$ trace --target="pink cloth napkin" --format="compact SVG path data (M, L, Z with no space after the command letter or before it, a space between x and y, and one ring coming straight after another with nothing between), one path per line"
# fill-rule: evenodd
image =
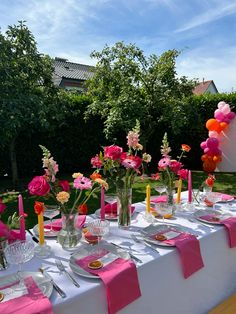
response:
M26 277L24 281L28 291L28 294L9 300L4 302L4 299L0 304L0 309L1 313L8 314L53 314L52 306L48 298L43 294L34 281L32 277ZM1 287L0 289L11 287L13 285L7 285L9 286Z
M60 231L62 227L62 218L61 218L54 220L52 224L52 229L55 231ZM78 228L82 228L84 224L86 219L86 215L79 215L76 222L76 227ZM51 227L51 223L49 223L44 225L44 229L50 229Z
M121 309L141 296L136 266L131 260L125 260L119 257L115 260L103 267L99 269L95 270L88 268L88 263L102 257L108 253L106 250L102 250L101 254L91 255L81 259L76 260L76 263L81 267L88 272L99 276L105 285L108 305L108 314L112 314L115 313Z
M198 240L195 236L187 233L180 233L174 229L171 229L172 231L177 232L180 234L174 238L167 240L161 241L168 244L176 246L179 252L181 260L182 268L185 280L187 278L197 271L204 267L204 265L201 254L199 241ZM167 230L158 234L164 234L170 231L171 230ZM152 236L154 237L154 239L157 234L156 235Z
M111 204L110 203L106 205L105 204L104 210L105 208L105 214L114 214L112 215L117 216L117 202ZM133 213L135 209L135 206L131 206L131 213Z
M161 196L155 197L151 197L151 203L166 203L167 201L167 195L163 195Z
M215 192L215 193L220 195L221 196L221 200L224 201L226 201L234 199L235 198L231 195L225 194L219 192Z
M229 243L229 247L231 248L236 247L236 217L230 217L222 220L218 220L220 221L216 223L223 224L228 233ZM215 214L211 214L209 215L202 216L198 217L201 218L207 221L212 222L214 221L214 217L216 217L216 215Z

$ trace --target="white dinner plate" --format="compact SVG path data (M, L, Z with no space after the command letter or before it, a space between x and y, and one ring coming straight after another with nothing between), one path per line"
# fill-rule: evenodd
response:
M169 231L174 231L183 233L190 233L183 227L179 226L165 225L150 225L142 230L142 232L144 235L144 239L151 244L154 244L160 246L170 247L174 247L175 245L170 244L166 243L163 241L159 241L155 239L154 240L151 236L156 234L160 232Z
M59 232L59 231L52 230L54 231L50 232L48 231L51 229L44 229L44 236L50 238L52 238L57 237L57 236ZM37 236L39 235L38 228L38 224L34 226L33 229L34 234ZM44 225L50 224L50 220L46 220L44 223ZM55 220L57 220L56 218Z
M31 276L39 288L46 297L50 298L51 295L53 290L53 286L51 280L49 279L44 275L40 272L24 272L26 271L20 273L20 274L22 278L30 277ZM0 278L0 285L1 287L9 285L18 281L18 277L17 274L11 274ZM14 294L14 286L12 286L13 290L10 294Z
M194 215L196 219L205 223L216 225L221 225L223 224L219 221L209 221L203 218L200 217L203 216L215 214L216 216L217 217L223 220L224 219L235 216L229 212L222 213L221 211L210 209L205 209L203 210L199 210L194 213Z
M105 214L105 219L113 221L116 221L118 219L118 215L111 214L109 213L110 214ZM100 218L100 215L101 209L99 209L95 211L95 215L99 218ZM135 210L134 208L134 210L131 214L131 216L134 214Z
M101 279L97 276L89 273L79 266L76 262L76 260L88 256L92 254L96 248L96 246L84 245L85 246L79 248L79 251L74 253L70 258L69 265L72 270L72 271L81 276L88 278L97 279ZM116 257L118 258L122 258L127 260L131 258L130 257L129 253L122 249L116 247L111 244L107 243L101 243L100 242L99 247L105 249L110 252L118 256Z

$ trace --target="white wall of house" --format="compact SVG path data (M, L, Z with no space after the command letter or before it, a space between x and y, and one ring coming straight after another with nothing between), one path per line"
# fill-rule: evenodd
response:
M205 93L216 94L217 92L217 91L213 84L211 83L207 89Z
M222 162L219 163L217 167L217 171L226 172L236 172L236 118L230 122L228 129L224 132L220 141L220 143L219 147L222 151Z

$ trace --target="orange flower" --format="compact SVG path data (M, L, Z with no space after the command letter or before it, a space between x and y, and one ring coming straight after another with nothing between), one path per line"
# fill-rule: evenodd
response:
M186 152L188 152L192 149L191 148L190 146L186 144L182 144L181 147L182 150Z
M88 208L87 204L81 204L78 206L78 210L79 214L86 215L88 212Z
M38 215L39 215L42 213L40 212L44 212L45 208L45 206L43 202L41 202L35 201L34 208L35 213Z
M97 173L98 172L93 172L90 176L91 180L95 181L95 179L101 179L102 178L101 174Z
M208 187L213 187L215 179L214 175L209 174L207 179L205 181L206 185L210 186Z

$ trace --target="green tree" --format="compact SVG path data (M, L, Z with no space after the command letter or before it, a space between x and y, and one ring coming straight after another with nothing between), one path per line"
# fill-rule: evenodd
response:
M18 180L18 174L16 154L16 147L17 139L22 131L28 130L39 125L40 117L44 107L50 100L50 94L53 90L52 79L51 81L53 69L51 59L47 56L40 54L37 49L37 45L34 37L24 22L20 21L17 25L9 26L5 34L0 33L0 121L1 127L0 132L1 140L0 144L2 148L9 148L12 172L12 179L15 186Z
M192 93L194 82L189 80L185 77L177 78L175 66L176 59L180 53L176 50L170 50L165 52L160 56L153 54L145 58L143 51L132 44L126 45L122 42L118 42L111 48L107 46L100 52L94 51L90 56L98 60L93 78L87 83L88 93L94 101L88 106L86 117L92 114L101 116L104 122L104 130L107 138L114 139L117 134L121 131L126 132L134 126L137 118L141 123L141 131L142 143L146 143L155 130L158 123L163 120L165 113L175 106L176 102Z

